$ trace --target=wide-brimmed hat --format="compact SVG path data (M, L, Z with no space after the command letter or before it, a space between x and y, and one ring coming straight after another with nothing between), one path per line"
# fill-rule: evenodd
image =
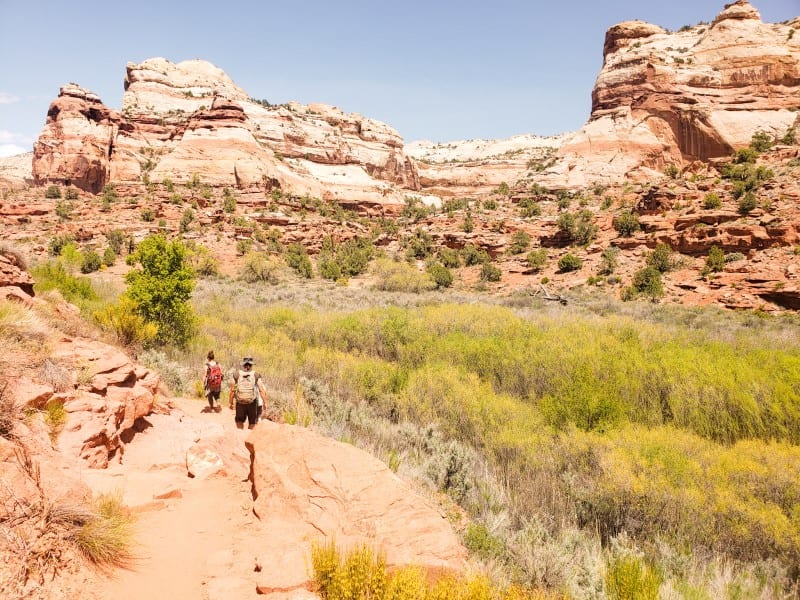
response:
M251 357L244 357L242 360L242 364L243 366L248 365L252 366L254 363L253 358Z

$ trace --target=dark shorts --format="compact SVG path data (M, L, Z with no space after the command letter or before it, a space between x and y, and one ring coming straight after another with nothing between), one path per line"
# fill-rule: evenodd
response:
M206 390L206 396L210 405L214 404L215 405L219 405L220 394L220 390L214 391L210 390Z
M244 423L246 419L250 425L255 425L258 418L258 409L257 402L253 401L252 403L246 404L236 403L236 409L235 422L240 423Z

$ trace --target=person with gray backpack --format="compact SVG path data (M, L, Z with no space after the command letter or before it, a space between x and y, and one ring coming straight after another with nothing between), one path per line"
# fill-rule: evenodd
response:
M247 420L249 429L254 428L259 416L258 403L259 395L264 403L267 397L263 384L261 375L253 370L253 357L243 357L242 362L242 367L233 373L229 396L229 408L233 409L235 400L235 422L237 428L243 429L245 420Z

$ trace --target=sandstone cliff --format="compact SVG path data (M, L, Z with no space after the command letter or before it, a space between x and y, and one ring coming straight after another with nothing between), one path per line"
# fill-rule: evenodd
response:
M206 61L194 60L175 64L158 57L139 64L128 63L121 112L107 108L96 95L72 83L63 87L48 111L47 121L35 146L32 175L37 183L63 182L97 194L107 182L136 184L168 178L176 182L189 181L196 173L206 185L268 190L276 187L298 195L307 194L329 200L401 203L405 191L420 187L415 164L403 151L403 140L392 127L357 114L346 114L333 107L317 104L306 106L295 103L276 106L252 99L220 70Z
M800 102L800 37L793 34L800 25L800 18L781 24L763 23L757 10L744 0L726 6L711 24L700 24L673 32L639 21L624 22L611 28L606 35L603 66L592 93L592 112L588 123L560 149L558 162L548 173L547 181L578 186L597 181L618 181L625 177L646 180L662 172L667 165L727 156L733 149L747 145L755 132L762 130L780 138L795 122Z

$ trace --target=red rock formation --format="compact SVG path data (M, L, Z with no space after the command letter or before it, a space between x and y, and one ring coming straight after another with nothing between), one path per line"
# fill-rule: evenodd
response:
M34 145L33 176L36 183L61 182L97 194L108 180L110 159L113 152L113 144L118 131L120 120L119 114L107 108L95 94L74 84L68 84L60 89L59 96L49 107L46 123L38 140Z
M702 24L672 33L640 21L621 23L607 32L604 48L604 63L592 93L592 112L588 124L559 151L562 159L553 171L577 186L596 180L620 179L636 168L644 168L642 179L649 177L647 169L662 172L666 165L726 156L735 148L747 145L755 132L761 129L780 138L795 122L800 92L800 38L790 35L790 29L800 27L800 19L784 24L762 24L759 13L746 0L739 0L724 9L710 25Z
M252 100L219 69L206 62L197 60L174 64L163 59L150 59L139 65L128 63L122 114L109 110L92 93L72 85L64 87L49 109L47 123L35 148L32 172L37 183L54 182L70 183L96 194L108 180L128 184L168 178L176 182L188 182L196 174L205 184L245 189L280 187L295 194L353 201L369 200L381 204L402 204L403 192L420 188L415 162L403 153L403 139L389 126L356 114L346 114L331 106L289 104L276 107Z

